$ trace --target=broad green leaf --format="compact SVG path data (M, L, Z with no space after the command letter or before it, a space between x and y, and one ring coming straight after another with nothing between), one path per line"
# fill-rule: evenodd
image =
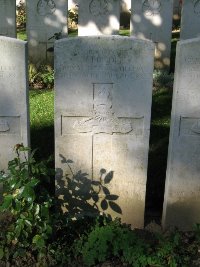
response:
M27 185L26 185L22 194L20 195L23 197L29 202L34 201L35 197L35 193L32 187L31 187Z
M27 185L27 186L34 187L39 183L39 180L34 178L34 179L31 180Z
M6 195L4 198L3 205L2 203L1 209L4 210L8 209L11 205L12 203L13 196L11 195Z
M41 248L43 248L45 246L45 242L43 238L39 235L35 235L32 240L32 243L36 245L36 247Z
M32 225L30 221L29 220L25 220L25 224L28 226L32 227Z

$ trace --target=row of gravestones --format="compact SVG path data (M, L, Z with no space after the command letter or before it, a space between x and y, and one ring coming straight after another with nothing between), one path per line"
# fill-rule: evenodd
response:
M57 194L62 202L62 209L67 208L68 187L64 177L70 174L69 164L74 162L73 171L83 175L83 184L81 194L85 201L89 203L93 199L95 206L114 217L121 217L122 221L130 224L135 227L143 227L149 140L151 107L154 45L151 41L128 37L111 36L107 37L86 37L68 38L60 40L55 43L55 162L57 175L56 180ZM163 214L163 227L176 226L182 229L191 229L194 223L200 222L200 120L200 37L179 42L177 52L170 139ZM29 123L27 73L27 43L7 37L0 37L0 137L0 169L6 169L8 160L14 157L13 146L20 142L29 147ZM84 173L97 184L97 192L93 191L92 195L88 195L88 182ZM79 200L77 191L72 205L76 206ZM105 185L98 191L100 181ZM85 213L90 211L85 209Z
M34 1L30 0L26 0L27 14L27 33L29 45L29 51L30 61L37 64L44 62L53 63L53 47L54 39L67 37L67 0L40 0ZM171 37L173 6L173 0L132 0L132 4L133 10L131 18L131 34L142 39L146 38L154 41L156 45L155 59L155 66L159 68L169 67L170 63ZM81 0L79 4L79 29L78 27L79 36L98 35L104 34L109 35L114 34L118 34L119 30L120 4L120 0ZM200 33L200 0L183 0L181 35L181 39L187 39L197 37ZM0 19L0 35L16 37L15 20L15 0L1 0Z

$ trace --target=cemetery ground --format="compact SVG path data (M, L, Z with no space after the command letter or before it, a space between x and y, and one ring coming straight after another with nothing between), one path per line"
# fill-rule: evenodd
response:
M181 232L177 230L162 232L158 224L148 223L153 220L159 223L162 207L169 129L172 93L173 75L154 71L154 89L153 94L149 165L148 173L146 222L147 226L145 230L132 229L127 225L121 224L119 220L111 220L109 216L99 214L98 218L82 218L79 205L73 209L74 220L67 214L63 215L54 196L54 164L53 160L54 148L54 124L53 120L54 106L54 93L53 88L30 89L31 144L33 150L38 149L29 161L20 161L19 155L27 149L20 146L16 147L16 159L10 162L9 168L11 173L9 182L5 179L6 194L0 209L4 212L1 219L0 250L0 266L81 266L112 267L131 266L182 266L199 266L200 226L196 225L193 232ZM83 182L87 182L89 177L75 173L73 177L74 184L69 185L70 196L72 201L73 187L81 188ZM83 196L80 200L85 204L86 200ZM31 86L39 87L37 82ZM68 163L73 170L73 164ZM91 191L93 186L91 183Z
M200 266L199 256L200 244L200 225L196 224L193 232L181 232L176 229L169 231L162 232L159 226L162 210L169 132L173 79L173 75L158 71L154 71L154 84L152 108L151 128L146 203L145 220L146 230L132 229L127 225L121 224L119 220L111 220L110 216L98 213L98 218L83 218L79 203L87 205L87 199L79 195L75 195L77 206L73 207L73 219L70 213L63 214L59 207L60 202L54 198L54 102L53 79L53 69L46 66L35 67L31 65L29 69L30 98L31 136L32 153L29 160L21 160L20 155L26 153L27 149L20 145L15 146L16 157L9 165L9 178L2 174L5 192L1 206L0 237L0 266L66 266L73 267L94 266L98 267L145 266L153 267L158 266L184 267ZM72 170L72 174L69 180L74 182L69 184L69 207L75 193L87 182L90 181L86 174L78 173L73 173L73 162L66 162ZM175 51L175 45L178 37L174 34L172 41L173 60ZM107 176L107 183L103 185L104 191L113 176ZM106 209L109 200L105 198L101 206ZM89 191L92 192L97 184L89 183ZM26 35L21 31L18 36L26 40ZM121 32L127 36L127 31ZM76 35L76 31L71 34Z

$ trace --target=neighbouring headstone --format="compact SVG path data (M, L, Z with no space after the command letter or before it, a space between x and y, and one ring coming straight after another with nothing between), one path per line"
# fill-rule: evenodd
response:
M178 42L177 48L175 79L173 97L173 103L171 119L170 139L168 155L168 163L165 190L165 196L163 212L163 224L164 228L173 227L177 226L179 228L185 230L192 230L195 223L200 223L200 103L200 38L197 38Z
M200 1L198 0L183 0L182 8L181 25L180 38L181 40L199 37L200 35Z
M181 16L182 2L181 0L174 0L173 3L173 27L176 31L179 27L180 29L180 20Z
M26 0L27 14L27 34L29 45L29 58L31 63L39 64L46 63L53 64L53 51L54 43L55 39L59 38L63 38L67 36L68 29L67 28L67 0Z
M16 157L14 150L14 145L23 143L25 146L29 146L29 129L28 96L28 86L27 79L28 75L27 66L27 43L23 41L6 37L0 37L0 108L0 170L6 170L8 165L8 161Z
M120 22L119 23L120 15L120 0L81 0L79 1L78 20L78 35L80 36L103 35L111 35L118 34L119 32Z
M16 36L16 4L15 0L0 0L0 35L3 36L11 37L15 38Z
M65 179L61 177L66 174L70 175L70 167L75 174L80 170L79 175L87 173L90 180L101 182L105 185L97 195L88 197L87 190L88 180L84 180L84 199L97 201L98 197L102 200L101 207L104 212L110 213L114 216L120 217L119 211L122 210L122 221L130 224L134 227L143 227L148 153L151 109L154 44L150 41L137 39L132 37L109 36L111 37L100 36L98 37L79 37L72 39L57 41L55 47L55 156L57 175L57 195L64 201L63 206L67 205L64 196L69 196ZM73 207L77 208L78 198L78 190L70 200L74 201Z
M131 30L131 34L139 38L145 39L149 39L155 42L156 46L155 55L155 68L168 68L170 65L171 38L172 25L173 9L173 0L132 0Z

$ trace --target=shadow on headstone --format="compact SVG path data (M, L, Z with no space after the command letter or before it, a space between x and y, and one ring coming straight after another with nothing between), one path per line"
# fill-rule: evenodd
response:
M56 194L58 198L58 205L64 213L68 212L69 216L73 218L78 219L82 218L86 216L96 216L103 215L111 218L113 214L117 217L117 213L119 215L123 213L120 207L116 202L118 200L119 196L110 192L108 186L114 178L114 172L112 171L108 172L102 168L99 173L99 176L97 180L91 180L88 176L88 174L83 172L80 170L75 173L74 174L72 164L75 163L71 160L67 160L64 156L60 155L62 163L66 164L70 171L71 175L64 174L62 169L58 168L56 171L57 176L56 183Z
M120 18L120 1L118 0L83 0L79 2L78 14L79 12L78 19L78 35L80 36L103 35L108 35L119 34L119 30L120 24L119 22Z
M155 55L155 67L160 69L164 68L168 69L170 65L170 60L171 38L172 23L173 13L173 0L167 0L163 1L159 0L132 0L132 4L131 25L131 34L139 38L152 40L156 44Z

